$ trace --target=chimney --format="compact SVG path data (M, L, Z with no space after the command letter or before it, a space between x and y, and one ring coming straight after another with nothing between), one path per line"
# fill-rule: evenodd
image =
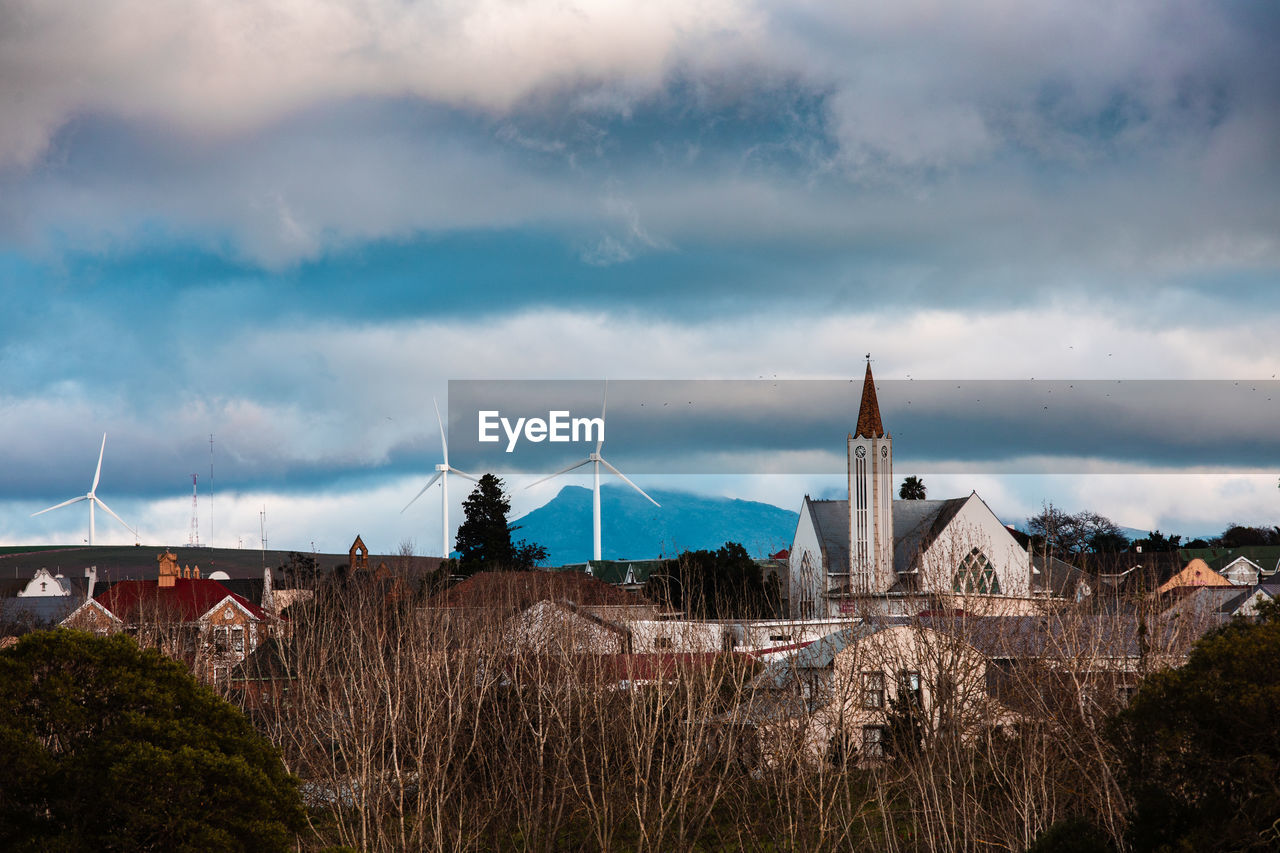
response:
M167 551L157 557L159 565L158 588L172 588L175 584L176 579L181 576L181 570L176 561L176 556L171 552Z
M87 590L87 599L91 599L93 598L97 575L96 565L86 568L84 571L84 576L88 579Z
M261 606L265 609L274 612L275 610L273 586L273 573L270 567L264 566L264 585L261 602Z

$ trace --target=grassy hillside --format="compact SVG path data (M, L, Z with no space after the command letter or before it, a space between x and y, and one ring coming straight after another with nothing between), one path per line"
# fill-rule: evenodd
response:
M0 550L0 579L30 578L36 569L43 567L70 577L82 577L85 567L97 566L99 579L106 581L130 579L154 579L157 575L157 556L167 549L174 552L180 565L199 567L203 576L219 570L225 572L232 578L261 578L264 564L275 568L288 561L289 551L239 549L173 547L161 545L115 546L42 546L11 546ZM316 554L320 569L327 570L348 562L348 554ZM371 564L376 566L380 560L392 565L395 558L389 555L370 555ZM431 558L415 558L415 562L426 561Z

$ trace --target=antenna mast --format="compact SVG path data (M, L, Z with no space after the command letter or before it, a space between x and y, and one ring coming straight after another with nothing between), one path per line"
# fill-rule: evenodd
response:
M262 556L262 562L265 569L265 552L267 545L267 541L265 533L265 521L266 509L265 511L265 504L260 514L260 529Z
M210 468L208 494L208 498L210 517L208 528L208 541L211 546L213 545L213 503L212 503L214 487L213 450L214 436L210 434L209 445L210 443Z
M199 547L198 520L197 487L197 475L193 472L192 477L193 486L192 513L188 545L191 547Z

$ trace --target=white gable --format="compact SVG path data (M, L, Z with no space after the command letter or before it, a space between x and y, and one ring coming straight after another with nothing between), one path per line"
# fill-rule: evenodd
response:
M69 581L60 573L55 576L50 574L46 568L40 568L35 573L33 577L22 590L17 593L17 597L38 597L71 596L72 590Z
M918 574L917 589L923 592L997 593L1002 595L1024 597L1030 595L1030 565L1027 553L980 497L974 492L930 542L916 564Z
M1218 572L1233 584L1239 586L1252 586L1257 583L1261 570L1260 566L1244 556L1239 556Z

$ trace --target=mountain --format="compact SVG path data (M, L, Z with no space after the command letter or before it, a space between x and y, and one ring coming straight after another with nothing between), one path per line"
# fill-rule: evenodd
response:
M649 490L662 507L657 508L626 486L605 484L601 489L602 517L602 550L604 559L641 559L675 555L683 551L718 548L727 541L740 542L753 556L762 557L790 546L798 520L798 513L765 503L673 491ZM542 544L549 551L548 566L584 562L592 557L592 491L580 486L565 486L552 500L512 523L519 526L512 537Z

